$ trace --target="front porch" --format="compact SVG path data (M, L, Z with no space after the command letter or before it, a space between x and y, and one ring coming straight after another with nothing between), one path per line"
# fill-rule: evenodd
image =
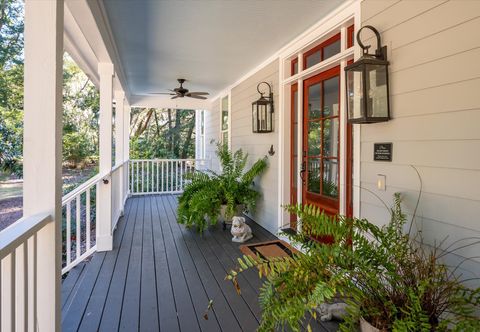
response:
M226 272L235 266L237 257L241 255L238 244L232 242L230 231L222 231L221 227L207 231L202 237L193 230L188 230L176 221L176 195L161 195L135 196L127 200L124 216L120 220L114 235L113 251L95 253L90 261L81 263L72 269L62 285L62 331L200 331L254 331L258 325L261 315L258 299L259 289L262 283L255 271L246 272L239 280L242 287L242 296L237 295L235 289L225 278ZM250 221L254 236L250 243L276 239L273 235L255 223ZM332 322L317 324L311 321L312 329L316 331L336 331L337 325ZM208 321L204 318L210 298L214 301L213 310L208 313Z

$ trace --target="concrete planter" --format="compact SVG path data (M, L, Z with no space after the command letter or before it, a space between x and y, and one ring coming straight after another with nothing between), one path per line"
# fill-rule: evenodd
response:
M225 230L227 226L227 225L231 225L232 221L232 219L226 217L226 210L227 206L222 204L220 212L220 217L219 219L222 223L223 229ZM242 204L240 204L236 206L236 210L235 211L234 216L242 216L245 206Z
M362 317L361 319L360 317L360 328L361 332L383 332L383 330L381 330L373 326Z

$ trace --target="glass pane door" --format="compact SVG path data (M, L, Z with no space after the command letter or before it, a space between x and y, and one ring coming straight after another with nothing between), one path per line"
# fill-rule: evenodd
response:
M339 68L336 67L306 80L304 84L304 122L303 163L306 174L303 189L304 202L320 206L330 213L338 213L339 187L339 129L340 121L339 117L340 83Z

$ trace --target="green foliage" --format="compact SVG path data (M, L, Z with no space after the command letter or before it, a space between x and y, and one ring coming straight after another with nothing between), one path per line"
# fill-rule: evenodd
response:
M132 108L130 130L131 134L130 149L130 155L132 159L151 159L156 158L177 159L195 158L195 110L174 109Z
M21 176L22 172L23 126L23 115L22 111L23 107L23 31L24 27L23 20L23 2L14 0L2 0L0 4L2 8L0 19L0 168L1 170Z
M285 206L287 212L297 214L301 221L302 231L288 237L304 249L304 253L293 257L269 259L243 257L240 267L226 275L240 292L236 276L253 266L258 268L261 276L266 276L260 295L260 301L263 311L260 332L288 327L297 332L307 312L315 317L315 309L321 304L339 296L347 299L349 314L340 329L345 332L355 330L361 316L378 328L391 331L479 331L480 321L477 315L480 308L480 288L471 290L465 287L439 259L439 248L427 249L405 235L402 230L406 222L405 216L402 212L400 195L396 194L390 222L385 227L379 227L364 219L348 218L341 216L330 216L314 206ZM315 239L331 239L326 244Z
M255 162L249 170L244 171L247 164L248 155L240 149L232 153L227 146L219 143L217 146L217 153L221 166L222 171L219 173L209 170L205 172L198 171L187 176L191 181L184 189L183 194L179 197L178 218L179 223L185 224L188 227L196 226L199 232L203 232L209 225L213 225L217 223L220 210L222 205L226 205L226 217L230 218L234 215L237 205L243 204L252 210L260 193L252 188L252 183L255 178L260 175L266 170L267 164L266 158L260 159Z
M64 59L63 82L63 160L75 166L81 163L90 163L97 159L98 154L99 128L98 118L99 116L99 92L90 80L66 53Z

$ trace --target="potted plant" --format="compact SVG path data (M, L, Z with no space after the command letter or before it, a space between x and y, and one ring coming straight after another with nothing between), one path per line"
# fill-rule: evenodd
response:
M266 157L258 160L253 164L251 168L245 171L248 155L243 153L241 149L231 153L226 144L222 144L218 143L216 153L220 163L221 169L218 173L211 170L203 171L197 171L188 175L190 182L185 188L183 193L179 198L178 217L178 222L184 224L188 227L195 226L201 233L210 225L216 224L220 218L222 222L229 222L235 214L240 214L245 207L253 210L256 202L260 194L253 188L252 184L254 179L265 171L267 167L267 162Z
M262 320L259 330L268 331L288 326L294 331L298 330L307 313L316 318L319 306L338 297L344 298L348 305L348 313L339 328L343 331L357 330L359 321L373 331L480 331L480 321L477 315L480 308L480 288L468 289L440 259L443 254L438 248L427 248L403 231L407 219L400 209L400 195L396 194L389 224L381 228L364 219L348 218L341 216L330 217L314 206L285 206L288 212L297 214L304 230L290 236L291 240L303 247L304 253L288 257L270 259L254 258L245 256L239 261L240 266L227 275L238 290L237 274L253 267L258 267L260 272L266 278L260 293L260 303L263 309ZM315 239L328 236L333 239L332 244L320 243Z

